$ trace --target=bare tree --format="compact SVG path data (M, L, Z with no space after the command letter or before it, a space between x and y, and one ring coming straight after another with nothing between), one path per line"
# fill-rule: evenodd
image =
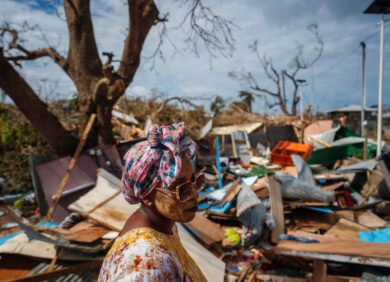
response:
M314 47L315 55L310 61L306 60L303 54L304 46L299 44L296 54L288 65L288 70L284 68L284 69L277 70L274 66L272 58L265 55L261 56L258 49L258 42L256 41L251 45L249 47L255 54L268 79L272 81L275 86L275 90L265 89L254 76L251 72L237 72L233 71L229 73L229 76L238 80L245 81L256 96L264 97L264 94L275 98L275 103L269 105L269 107L279 106L283 113L287 115L297 115L297 105L301 98L298 94L298 87L297 74L302 70L309 68L318 61L322 54L324 45L322 39L319 34L317 24L310 24L307 28L314 36L316 40L316 46ZM288 110L289 103L291 103L291 111Z
M96 112L97 118L90 136L89 145L98 145L114 144L111 121L112 109L127 88L132 82L140 63L142 47L149 32L154 26L163 25L168 19L168 15L160 16L157 6L153 0L126 0L129 14L128 31L119 64L117 69L112 65L114 54L109 52L102 53L108 60L103 64L100 58L94 35L89 0L63 0L66 21L68 29L69 43L67 54L63 55L52 47L30 50L24 46L19 30L5 23L0 30L0 35L3 45L0 49L0 86L15 103L38 131L59 155L71 154L77 144L77 139L61 126L57 118L47 110L47 106L38 96L22 76L17 72L16 67L21 67L23 61L29 61L44 57L51 58L73 81L77 89L80 112L82 117L80 129L82 131L86 125L89 115ZM189 12L184 17L184 22L189 20L191 28L190 39L196 48L199 42L203 42L213 57L218 50L223 54L233 46L233 40L230 27L230 22L215 14L199 0L181 0L189 4ZM11 35L11 39L7 43L5 35ZM157 49L162 46L158 42Z
M165 98L161 103L158 108L158 109L153 112L150 116L150 117L153 122L157 120L158 115L166 108L168 103L172 101L178 101L183 104L186 104L195 109L195 110L198 109L198 106L193 103L187 98L175 96L173 97Z

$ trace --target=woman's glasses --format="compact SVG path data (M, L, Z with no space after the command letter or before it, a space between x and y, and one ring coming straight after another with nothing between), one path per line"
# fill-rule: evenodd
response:
M168 195L169 195L173 198L175 198L179 201L183 202L189 200L192 196L194 192L195 189L197 194L199 188L203 185L205 181L205 177L204 174L201 174L197 176L196 177L194 182L190 181L177 185L175 191L171 191L166 189L156 188L155 189L160 191ZM193 188L195 185L196 189Z

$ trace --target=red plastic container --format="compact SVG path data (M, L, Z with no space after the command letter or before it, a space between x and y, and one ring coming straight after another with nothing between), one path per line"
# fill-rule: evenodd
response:
M286 165L294 165L294 164L290 156L294 154L300 155L306 162L309 158L311 154L313 147L312 145L301 144L288 141L279 141L279 142L274 148L271 153L271 159L272 163Z

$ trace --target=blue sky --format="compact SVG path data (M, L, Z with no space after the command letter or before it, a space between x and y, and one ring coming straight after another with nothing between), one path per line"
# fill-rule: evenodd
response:
M161 15L169 11L169 37L180 51L175 53L171 44L166 40L162 48L166 60L156 60L154 69L150 70L152 62L146 59L155 49L158 42L158 27L154 27L147 39L143 49L141 66L125 95L149 97L150 89L158 89L168 95L205 98L197 103L208 104L216 94L230 101L239 100L238 91L248 89L245 84L228 77L228 71L251 71L264 87L272 89L272 83L267 79L254 54L247 48L254 40L258 40L260 53L272 57L276 68L284 68L295 54L297 45L301 43L305 44L306 55L311 58L314 39L305 27L312 23L317 23L324 42L323 56L312 68L301 72L298 77L306 79L308 83L304 88L304 104L313 104L313 109L324 111L350 104L359 104L361 97L361 54L360 41L365 40L367 47L367 105L377 104L379 57L379 27L375 25L380 20L380 15L367 15L362 13L372 0L329 0L325 1L309 0L243 0L239 1L225 0L203 1L218 14L233 21L240 29L234 29L235 51L231 57L218 57L211 60L204 48L200 48L199 57L190 52L184 42L188 28L174 29L183 18L186 7L180 0L156 0ZM53 46L65 56L68 42L66 23L61 17L64 13L59 9L60 18L51 8L40 5L42 1L30 0L2 0L2 8L0 12L0 21L7 21L20 26L26 21L31 25L40 25L40 30L23 34L29 48ZM117 59L121 56L128 20L127 9L121 0L104 1L100 0L92 0L91 5L96 39L100 53L105 51L114 52ZM21 72L45 100L72 96L75 90L71 80L65 76L59 68L48 59L41 59L34 62L25 63ZM390 23L385 32L384 104L390 104L390 86L389 82L390 68ZM256 99L254 110L259 111L263 110L262 100Z

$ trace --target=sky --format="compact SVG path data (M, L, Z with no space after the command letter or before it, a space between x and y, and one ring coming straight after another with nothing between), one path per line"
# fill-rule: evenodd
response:
M324 1L310 0L243 0L239 1L227 0L203 0L204 4L212 9L214 13L233 22L234 51L231 55L212 57L200 43L198 55L194 53L185 41L190 29L187 23L179 27L189 6L188 1L172 0L155 0L161 16L168 13L167 34L161 48L164 59L157 57L153 60L149 57L154 53L159 42L159 33L162 29L162 25L154 26L147 38L142 53L141 64L131 84L125 93L127 97L142 97L149 98L153 88L170 96L180 96L192 98L195 103L202 104L207 108L217 94L229 102L241 100L238 95L240 90L250 90L245 82L235 80L228 76L228 72L251 72L262 87L273 90L274 85L265 75L258 58L248 47L257 39L259 54L271 57L277 70L285 69L296 53L298 45L304 44L304 55L308 60L313 57L314 37L306 28L309 24L316 23L325 46L321 57L310 69L300 71L296 77L307 81L303 88L304 105L311 104L314 111L318 110L324 112L347 105L361 103L362 83L362 51L359 42L366 41L367 106L376 105L378 101L379 57L379 25L380 15L362 14L373 0L328 0ZM23 44L31 49L53 47L66 57L68 42L68 35L62 7L58 7L57 12L50 8L41 4L44 0L1 0L0 23L8 22L19 28L27 23L36 29L21 34L24 40ZM124 0L91 0L91 9L95 35L100 55L104 52L113 52L118 60L121 56L128 23L128 11ZM72 82L57 65L47 58L23 63L23 68L18 70L45 101L75 96L76 91ZM390 23L386 23L385 28L383 102L390 106L390 50L389 46ZM258 97L252 107L255 112L264 112L264 100ZM269 114L278 113L277 109L266 110ZM102 62L107 61L102 55Z

